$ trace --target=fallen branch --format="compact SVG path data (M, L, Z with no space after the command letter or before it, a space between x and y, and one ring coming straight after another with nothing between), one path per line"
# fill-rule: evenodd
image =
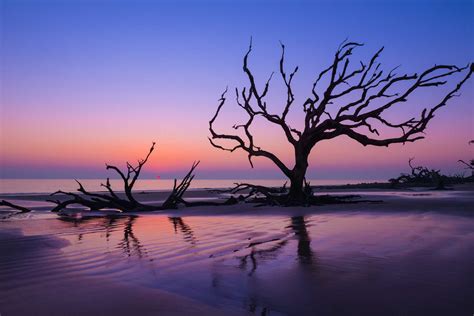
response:
M78 205L91 210L115 209L124 212L156 211L170 209L175 209L181 204L187 206L206 206L234 204L238 202L233 198L229 199L222 203L221 202L207 201L189 202L184 200L184 195L190 186L194 176L194 172L199 163L199 161L193 163L192 167L180 182L175 179L173 189L168 197L162 205L157 205L143 204L136 199L133 194L133 189L135 184L139 177L143 167L147 162L155 147L154 141L145 158L138 161L136 165L126 162L126 172L113 165L106 164L106 169L115 171L123 181L124 191L124 196L115 192L108 177L105 183L100 185L108 190L104 193L88 191L80 181L75 180L79 187L76 193L59 190L51 194L52 197L63 197L56 199L48 199L47 201L57 205L50 210L57 213L71 205ZM31 211L30 209L2 200L0 204L25 212Z
M32 212L31 211L31 209L25 207L9 202L5 200L1 200L0 202L0 206L7 206L14 209L18 210L22 213Z

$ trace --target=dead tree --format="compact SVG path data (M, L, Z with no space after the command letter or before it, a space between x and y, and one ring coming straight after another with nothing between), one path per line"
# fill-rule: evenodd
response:
M465 165L465 169L467 169L471 171L471 178L474 178L474 159L472 159L468 162L467 162L463 160L458 160L458 162L463 163L461 164ZM474 140L470 140L468 143L470 146L470 144L474 144Z
M94 210L99 210L107 208L117 209L123 211L155 210L157 206L146 205L141 203L136 200L132 193L133 188L136 182L139 177L143 167L145 165L155 148L155 141L144 159L139 160L135 166L126 161L126 172L124 172L117 167L113 165L106 164L106 169L115 171L123 181L123 194L119 194L114 191L108 177L105 183L100 184L108 191L106 193L90 192L77 180L76 181L79 187L77 190L80 194L69 192L65 192L61 190L54 192L52 196L60 195L70 197L67 201L55 200L48 200L58 205L54 210L59 210L70 204L78 204ZM124 195L124 197L119 196Z
M248 120L241 124L233 125L234 129L243 131L242 136L216 132L214 124L226 101L227 88L219 100L216 112L209 122L210 142L214 147L231 152L239 149L246 152L251 166L253 169L252 157L265 157L274 163L290 181L290 186L286 204L300 204L307 199L304 188L305 177L308 166L308 158L315 145L322 141L346 136L365 146L387 146L398 143L414 142L424 138L423 133L439 109L445 106L450 99L454 97L470 77L474 69L474 63L461 67L454 65L435 65L419 73L407 74L397 74L395 69L385 72L378 61L384 47L380 49L366 62L362 62L353 67L350 62L350 57L355 49L364 45L356 42L344 42L338 48L330 65L319 73L312 84L310 95L302 104L304 119L299 129L290 126L287 121L287 116L294 104L293 81L298 67L288 74L285 69L285 45L281 45L282 52L279 64L279 75L284 83L286 98L282 112L278 114L271 111L266 99L273 73L262 87L258 86L257 82L247 63L252 49L252 41L243 60L243 70L249 82L247 87L235 89L236 102L248 116ZM250 129L257 117L261 117L270 123L281 128L294 153L294 164L290 167L274 154L257 145ZM386 115L386 110L407 102L416 91L445 86L450 78L455 75L462 76L431 107L423 109L418 117L414 117L395 122L389 121ZM399 134L394 137L384 137L381 128L399 130Z
M286 183L280 188L271 188L259 185L255 185L247 183L235 183L235 187L228 189L222 189L212 190L212 192L221 193L225 193L234 195L239 194L237 201L249 201L255 203L262 203L274 205L281 205L284 200L284 195L286 192Z
M113 165L106 164L106 169L115 171L123 181L123 193L114 191L109 178L101 186L105 188L107 192L91 192L87 190L80 181L76 180L79 187L77 193L58 190L50 195L58 198L46 200L57 205L50 211L55 212L61 211L71 205L78 205L93 210L114 209L124 212L153 211L177 208L181 204L186 206L219 205L232 204L236 203L235 199L231 198L223 202L205 201L191 202L184 200L183 196L189 187L194 177L194 172L200 161L194 162L190 170L181 181L174 179L174 187L162 205L143 204L136 199L133 194L133 189L139 177L143 167L147 162L155 147L155 143L153 143L148 153L144 159L138 160L137 165L133 165L127 161L125 172ZM30 209L2 200L0 206L5 206L25 212L31 211Z
M463 160L458 160L458 162L463 163L461 164L465 165L466 169L473 170L474 172L474 160L469 160L471 161L467 162Z
M144 204L136 200L132 192L137 180L139 177L143 167L147 162L155 147L155 141L144 159L138 160L137 165L126 162L126 172L113 165L106 164L106 169L115 171L123 181L124 194L120 194L114 191L108 177L105 183L100 184L108 191L105 193L91 192L87 191L81 183L77 180L79 187L77 191L82 194L60 191L54 193L51 195L64 195L71 198L65 201L55 200L49 200L59 205L54 210L59 210L70 204L78 204L96 210L107 208L117 209L125 212L130 211L150 211L177 208L179 204L183 204L187 202L182 198L184 194L189 187L194 177L193 173L200 161L194 162L190 170L180 182L175 179L173 189L168 197L162 205L156 205ZM187 204L193 204L188 201Z
M393 187L400 186L398 185L407 186L434 186L435 188L440 190L445 189L445 181L450 178L441 174L440 170L430 169L426 167L422 166L414 166L411 162L415 159L411 157L408 161L408 164L411 170L410 174L402 173L399 177L389 180Z
M22 213L26 213L31 211L32 210L25 207L9 202L5 200L1 200L0 202L0 206L6 206L19 211Z
M194 174L193 173L195 169L198 165L200 161L194 162L191 168L182 181L178 184L176 178L174 181L173 189L171 193L168 197L163 204L163 208L176 208L179 203L187 204L187 202L183 199L183 195L189 187L191 183L194 178Z

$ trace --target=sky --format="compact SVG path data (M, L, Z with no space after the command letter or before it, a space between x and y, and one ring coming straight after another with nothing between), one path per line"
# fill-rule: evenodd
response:
M105 174L104 163L122 164L144 156L153 141L157 141L157 149L143 173L143 177L180 177L196 159L201 161L197 174L198 178L282 178L280 171L264 158L256 158L252 170L244 152L222 152L208 143L208 122L215 112L220 95L228 85L231 91L246 84L241 62L252 36L254 48L249 61L260 87L272 71L277 71L280 54L279 40L285 44L288 69L297 65L300 69L294 80L296 103L291 116L297 126L302 100L309 96L314 77L330 63L339 44L347 38L365 43L354 56L355 62L366 59L380 47L385 47L381 60L386 70L401 65L400 72L419 72L436 64L467 65L474 57L474 1L229 1L93 1L81 0L45 1L1 0L0 133L0 178L102 178ZM464 171L457 160L474 158L474 146L467 143L474 138L473 85L473 79L464 88L460 97L455 98L437 114L426 131L425 139L414 143L384 147L365 147L343 136L316 145L311 154L308 179L386 179L408 171L407 158L416 157L415 162L450 174ZM293 158L291 148L280 131L259 120L254 130L257 143L275 152L290 166ZM431 90L396 108L388 114L401 121L439 99L438 90ZM231 131L233 125L246 119L231 96L215 126L220 131ZM269 96L269 107L277 113L282 110L281 82L276 79Z

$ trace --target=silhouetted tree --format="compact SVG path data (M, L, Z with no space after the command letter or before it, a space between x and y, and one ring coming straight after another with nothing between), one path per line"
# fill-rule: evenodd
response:
M61 209L69 204L77 204L85 206L91 209L99 210L105 208L109 208L118 209L122 211L150 211L164 209L176 208L179 203L184 202L183 195L188 188L194 177L193 173L199 162L194 162L190 170L178 185L176 178L174 181L174 187L166 201L160 206L144 204L136 200L132 192L134 186L141 173L143 167L147 162L155 147L154 141L145 159L139 159L136 165L126 162L126 172L113 165L106 164L106 170L113 170L119 175L123 182L124 194L123 198L113 190L109 178L106 179L106 183L100 185L108 190L106 193L88 192L80 182L76 180L79 186L78 190L81 194L66 192L59 190L51 195L64 195L72 198L66 201L54 200L49 200L59 206L55 209Z
M172 190L162 205L157 205L145 204L138 201L133 194L133 189L139 177L143 167L147 162L155 147L154 141L152 145L144 159L139 159L136 165L126 162L126 170L124 171L113 165L106 164L106 169L115 171L120 177L123 182L124 193L115 192L108 177L102 185L107 191L105 192L91 192L86 189L80 181L75 180L80 187L76 190L80 193L69 192L58 190L50 195L62 197L57 199L46 200L57 205L50 210L53 212L57 212L66 208L70 205L81 205L91 210L116 209L125 212L152 211L177 208L179 204L187 206L216 205L224 205L233 204L237 202L234 198L230 198L223 202L205 201L201 201L191 202L184 200L183 196L189 187L194 177L194 170L198 166L199 161L193 163L191 168L181 181L174 179L174 185ZM32 210L1 199L0 206L6 206L24 213Z
M394 187L400 185L416 186L417 185L430 185L428 186L434 185L436 189L445 189L444 179L449 177L442 175L439 170L432 169L422 166L414 166L411 162L415 159L411 158L408 160L408 164L411 170L410 174L402 173L399 177L388 180Z
M279 66L279 74L285 86L286 99L281 114L271 113L266 98L273 73L262 88L257 87L257 82L248 65L248 60L252 47L252 41L243 60L243 69L249 81L249 87L235 89L237 104L248 114L248 120L244 124L233 125L234 129L243 131L242 135L218 133L213 126L226 100L227 89L222 94L215 114L209 122L210 140L213 147L232 152L238 149L246 151L251 167L253 157L264 157L272 161L290 181L290 187L286 199L286 204L303 204L308 200L304 187L309 155L314 146L321 141L333 139L344 135L364 145L385 146L396 143L413 142L424 138L423 133L437 111L447 104L448 100L454 97L471 75L474 69L473 63L463 67L452 65L435 65L420 73L398 75L393 69L387 73L382 70L378 59L383 47L376 52L368 62L359 64L355 67L350 67L350 58L354 49L364 45L356 42L343 42L336 51L333 62L318 75L312 85L311 95L303 102L304 121L300 129L292 127L287 123L287 116L295 100L292 85L298 66L289 75L285 69L285 45L281 45L282 51ZM423 109L418 117L409 118L400 122L391 122L386 116L387 110L408 100L415 92L425 88L445 86L449 77L460 73L464 74L449 91L443 93L442 97L429 108ZM288 142L292 145L294 153L294 165L289 167L273 153L256 145L250 128L257 117L261 117L282 129ZM379 131L379 127L400 130L399 135L383 137ZM215 140L221 140L233 142L231 146L219 144ZM323 81L328 82L321 88Z
M471 177L474 177L474 159L472 159L468 162L467 162L463 160L459 160L459 162L465 165L467 170L468 169L471 170ZM470 144L474 144L474 140L470 140L468 143L470 146Z

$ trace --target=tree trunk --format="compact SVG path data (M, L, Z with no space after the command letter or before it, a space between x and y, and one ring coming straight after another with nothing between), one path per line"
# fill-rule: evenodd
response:
M307 201L307 197L304 191L304 182L308 165L308 158L310 152L296 149L295 152L295 165L291 172L290 181L290 189L288 197L288 204L303 204Z
M126 184L125 187L125 194L130 202L131 203L131 207L138 205L138 203L134 197L132 193L132 188Z
M306 168L304 170L302 169L295 169L291 178L290 179L290 189L288 197L288 202L291 204L296 203L294 204L299 204L304 203L305 199L306 201L306 196L304 190L304 183Z

